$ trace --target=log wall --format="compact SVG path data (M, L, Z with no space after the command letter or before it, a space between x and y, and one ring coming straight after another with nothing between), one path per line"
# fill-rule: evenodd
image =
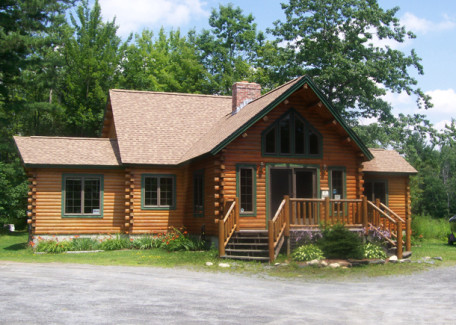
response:
M110 170L68 169L38 169L33 172L36 191L32 200L34 211L33 234L85 234L108 233L119 233L123 231L124 217L124 172L121 170ZM104 174L103 217L99 218L69 217L62 218L62 178L64 174Z

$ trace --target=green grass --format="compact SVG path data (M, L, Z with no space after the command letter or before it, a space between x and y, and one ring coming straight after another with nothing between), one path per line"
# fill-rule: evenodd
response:
M412 232L414 239L424 238L429 239L435 239L442 240L447 239L447 236L450 232L450 227L449 223L447 219L435 219L429 216L414 215L412 219Z
M433 267L442 266L456 265L456 245L450 247L444 240L423 240L417 247L413 247L413 261L426 256L440 256L445 260L434 265L413 263L401 264L372 265L361 267L355 267L347 269L336 269L309 267L300 267L298 263L288 261L286 256L279 256L278 262L283 264L279 266L272 266L266 263L260 263L237 261L228 261L219 259L215 250L196 252L187 251L169 252L163 249L106 251L98 253L70 254L35 254L32 249L27 247L27 234L23 232L9 234L0 234L0 260L23 262L49 263L50 262L105 265L146 266L169 267L182 267L197 270L254 274L261 276L272 276L311 279L358 279L364 277L369 277L390 275L407 274L428 269ZM232 266L228 269L222 269L216 265L221 262L227 262ZM210 267L205 266L205 262L211 262L215 265Z

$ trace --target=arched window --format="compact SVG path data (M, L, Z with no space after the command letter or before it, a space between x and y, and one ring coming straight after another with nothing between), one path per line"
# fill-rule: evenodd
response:
M299 113L292 109L291 109L276 121L262 133L262 147L263 155L280 156L292 156L315 157L321 157L322 153L322 135L306 121Z

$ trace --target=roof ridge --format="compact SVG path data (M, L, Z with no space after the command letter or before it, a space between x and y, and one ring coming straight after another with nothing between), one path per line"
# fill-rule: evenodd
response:
M117 139L111 138L106 138L86 137L71 137L51 136L30 136L28 137L22 137L24 138L43 139L53 139L72 140L83 140L102 141L117 141Z
M231 96L220 95L200 94L188 93L168 92L150 91L136 90L116 89L110 89L110 91L117 92L138 93L150 94L165 95L182 96L203 97L210 97L224 99L230 99L233 97Z

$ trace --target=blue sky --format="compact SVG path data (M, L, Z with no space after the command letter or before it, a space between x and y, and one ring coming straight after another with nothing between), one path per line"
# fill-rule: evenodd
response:
M418 110L415 102L416 98L405 94L388 94L386 98L393 106L395 114L403 113L407 114L422 113L439 129L456 116L456 66L455 62L456 52L456 0L438 0L434 1L422 0L378 0L381 8L388 9L398 6L400 10L397 15L403 25L416 34L417 38L401 44L390 45L406 53L410 53L411 49L415 49L424 67L424 75L419 77L413 69L409 72L418 79L418 85L423 91L432 96L434 107L427 111ZM207 0L99 0L102 10L103 17L110 20L115 16L119 27L118 34L124 37L131 32L139 33L144 27L155 31L162 26L168 29L175 28L180 28L184 33L193 28L197 30L208 27L208 19L212 8L218 8L219 4L225 5L231 2L242 9L245 14L252 13L259 30L266 31L266 28L273 26L273 21L285 18L279 1L271 0L233 0L229 1Z

